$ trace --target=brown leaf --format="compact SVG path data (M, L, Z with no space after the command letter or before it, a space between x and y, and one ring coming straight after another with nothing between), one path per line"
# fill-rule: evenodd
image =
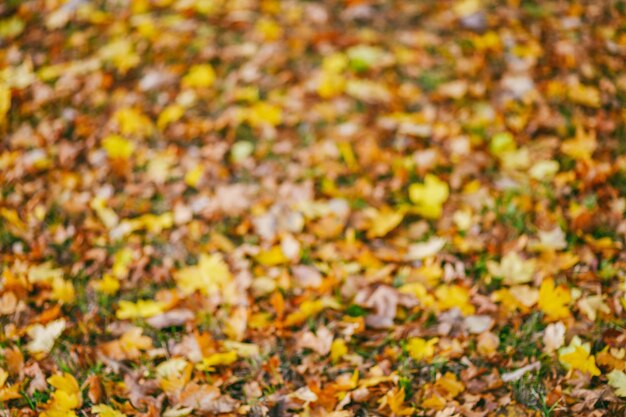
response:
M192 321L195 317L194 313L190 310L186 309L175 309L149 318L146 321L149 325L155 328L160 329L173 326L180 326L184 324L189 321Z
M399 305L409 308L416 306L418 302L415 298L407 294L399 293L395 288L385 285L381 285L372 291L370 288L362 289L356 295L354 301L357 305L374 309L375 313L371 314L366 317L366 324L371 327L376 328L388 328L392 326Z
M180 395L180 405L194 408L196 411L209 414L229 413L234 411L238 402L229 396L223 396L218 388L210 385L201 385L194 383L188 384Z

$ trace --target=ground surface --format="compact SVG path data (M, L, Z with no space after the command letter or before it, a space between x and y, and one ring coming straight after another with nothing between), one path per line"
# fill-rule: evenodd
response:
M623 416L626 391L625 273L626 145L626 7L623 2L412 1L76 0L4 0L0 6L0 405L2 415L81 416L287 415L314 416Z

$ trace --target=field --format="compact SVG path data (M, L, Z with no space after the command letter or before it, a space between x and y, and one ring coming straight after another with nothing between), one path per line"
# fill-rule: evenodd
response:
M622 1L456 0L5 0L0 2L0 417L158 417L208 416L293 417L493 417L626 416L626 3Z

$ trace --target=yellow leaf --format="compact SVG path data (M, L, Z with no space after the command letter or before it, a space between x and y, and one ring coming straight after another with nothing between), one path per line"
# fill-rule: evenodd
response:
M446 372L446 374L442 377L436 381L435 386L441 389L447 393L450 398L456 397L459 394L465 390L464 384L457 379L456 375L450 372Z
M568 93L569 99L578 104L590 107L596 108L600 107L601 103L601 99L599 90L592 86L588 86L581 84L575 84L570 88Z
M580 370L583 372L587 372L594 376L600 375L600 370L596 367L595 362L595 357L587 352L583 347L577 346L574 351L560 356L560 361L566 365L571 368Z
M62 303L69 304L73 302L75 298L75 290L72 282L65 280L61 278L55 278L52 282L52 288L53 290L51 298L58 301Z
M290 326L302 323L310 317L317 314L322 311L325 307L324 303L320 300L310 301L307 300L302 303L297 311L290 314L286 317L285 321L285 325Z
M533 260L525 260L519 256L516 252L510 251L501 259L500 263L493 261L487 261L487 267L491 275L503 278L503 283L507 285L518 285L531 281L535 270L535 264Z
M127 224L130 231L145 230L157 234L162 232L163 230L171 228L174 224L174 217L172 212L167 212L157 215L149 213L135 218L123 221Z
M22 394L20 394L21 388L19 384L15 384L7 387L0 388L0 402L6 402L14 399L18 399L22 398Z
M462 17L471 15L477 12L481 9L481 0L459 0L454 3L452 9L456 15Z
M626 375L623 371L617 370L612 370L607 376L609 385L615 389L615 394L621 397L626 397Z
M119 218L115 212L115 211L108 207L106 207L106 200L101 197L95 197L90 201L90 206L96 213L101 222L109 229L111 229L117 225L119 221Z
M423 184L417 183L409 185L409 198L416 206L414 211L426 218L435 219L440 217L442 212L442 206L448 198L449 194L449 189L448 184L444 182L434 175L427 174Z
M282 27L272 20L266 18L262 18L257 21L256 25L255 30L260 34L264 41L273 41L281 37L283 32Z
M402 285L399 289L399 293L410 294L417 298L420 302L420 307L425 308L432 307L435 303L435 298L429 294L426 288L422 283L417 282L413 282Z
M96 414L97 414L101 417L126 417L126 414L123 413L105 404L98 404L100 405L96 405L92 406L91 411Z
M4 83L0 83L0 126L4 121L6 116L11 106L11 91L9 87Z
M351 169L356 169L358 166L358 162L350 143L346 141L340 141L336 145L345 164Z
M134 50L130 39L121 38L109 42L98 51L98 57L104 61L112 63L123 75L127 70L136 66L140 63L141 60L139 56Z
M339 73L347 68L349 61L346 55L340 52L336 52L326 56L323 58L322 65L323 71L329 73Z
M544 313L549 320L554 321L566 318L570 316L569 305L572 299L569 289L564 286L560 286L556 287L553 279L545 279L540 286L538 306Z
M0 367L0 402L5 402L14 399L18 399L22 397L20 393L20 385L16 384L11 386L5 386L7 380L9 375L7 371Z
M264 125L277 126L282 122L282 112L280 108L272 104L265 102L258 102L247 109L246 116L247 121L254 127L259 127Z
M214 370L214 366L228 365L232 364L237 360L238 356L235 351L231 351L223 353L216 353L212 354L207 357L203 358L202 362L196 366L198 370L210 371Z
M185 109L181 106L177 104L172 104L174 105L167 106L159 115L157 122L157 127L162 130L170 124L177 121L184 115Z
M119 289L120 285L119 281L116 278L109 274L105 274L101 280L97 280L93 282L94 289L99 292L108 295L112 295L116 294Z
M425 408L437 410L440 410L444 408L446 404L446 399L441 396L437 394L433 394L432 396L422 401L421 406Z
M20 218L16 210L10 209L1 206L0 211L0 216L6 220L10 224L23 231L27 230L27 226Z
M121 320L139 318L148 318L163 313L164 309L164 305L163 303L151 300L139 300L135 303L123 300L118 303L120 304L116 313L116 317Z
M259 356L260 352L259 346L255 344L251 343L244 343L231 340L227 340L222 343L222 345L225 349L236 352L238 356L246 358L251 357L255 357Z
M77 415L73 410L59 409L52 408L45 411L39 414L39 417L77 417Z
M270 249L262 251L256 256L256 260L262 265L267 266L274 266L286 263L290 261L285 255L282 250L280 245L276 245Z
M189 266L174 273L174 277L180 290L186 295L199 291L205 295L213 295L225 288L226 285L232 281L232 276L225 261L219 253L210 255L202 254L197 265Z
M113 118L118 124L120 131L123 135L146 135L151 133L153 128L151 120L140 111L139 109L131 107L123 108L116 111Z
M586 133L582 127L577 127L575 138L564 141L561 144L561 151L565 154L576 160L590 160L594 151L596 150L597 146L596 133L593 131Z
M259 100L259 92L258 87L252 86L244 86L235 88L233 93L235 100L245 102L255 102Z
M560 168L559 162L554 160L545 160L537 162L530 168L529 173L532 178L541 181L547 181L552 179L558 172Z
M579 337L575 336L572 340L569 346L559 349L559 360L567 369L576 369L594 376L599 376L600 372L595 363L595 357L590 354L591 348L589 343L582 343Z
M72 375L68 373L54 375L48 378L48 382L50 385L58 390L63 391L69 394L76 394L80 391L78 383Z
M131 142L121 136L113 134L106 137L102 140L102 148L106 151L108 156L112 159L127 159L131 156L135 149L135 145Z
M317 92L320 97L326 99L332 98L340 95L344 92L346 87L346 83L345 76L342 74L331 72L324 71L320 75L317 86Z
M129 271L128 266L133 260L133 253L132 249L126 247L116 252L113 258L112 275L119 279L125 278L128 274Z
M439 338L433 338L429 340L426 340L418 337L410 338L407 344L407 350L409 354L414 360L419 361L431 359L435 353L435 347L438 342Z
M346 343L343 339L334 339L331 345L330 355L333 362L338 362L342 357L348 353L348 349Z
M204 168L200 164L196 165L190 170L185 174L184 180L187 185L196 188L201 179L204 173Z
M404 405L405 399L405 393L404 389L395 388L386 393L379 401L381 405L380 405L379 409L383 409L385 405L389 407L393 415L412 415L415 409L412 407L408 407Z
M63 279L63 273L62 269L57 268L53 268L51 262L47 262L42 264L38 265L31 266L28 270L28 279L30 283L39 283L44 282L49 283L56 279Z
M192 66L187 74L183 77L182 82L182 87L195 88L207 88L212 86L216 79L216 75L214 69L208 64L201 64Z
M404 217L404 213L399 211L394 211L386 207L378 211L376 211L371 223L371 227L368 231L368 238L382 237L398 226L402 221Z
M351 79L346 82L345 92L355 99L370 103L386 103L390 101L392 96L390 91L386 84L365 79Z
M135 358L140 356L140 351L152 348L152 340L150 337L142 335L143 330L138 327L133 327L123 334L119 341L120 346L128 358Z
M501 132L494 135L491 139L489 147L490 152L497 157L501 157L505 155L513 152L517 150L517 145L514 138L511 133L507 132Z
M157 366L156 371L157 379L161 388L166 392L171 393L181 390L191 377L192 365L183 358L173 358L163 362Z
M78 408L81 404L80 388L75 378L69 373L55 374L48 379L48 383L57 390L52 393L50 401L46 404L47 410L39 415L46 417L64 417L75 416L74 409Z
M438 300L438 305L440 309L446 310L454 308L459 308L464 315L470 315L474 313L475 307L471 304L469 292L466 288L456 285L448 286L450 285L441 285L436 289L435 294Z

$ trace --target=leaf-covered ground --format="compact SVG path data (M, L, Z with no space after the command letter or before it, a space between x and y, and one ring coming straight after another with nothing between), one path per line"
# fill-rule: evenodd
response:
M584 1L181 0L3 0L0 13L0 416L100 417L214 415L333 417L398 416L624 416L626 391L626 258L623 247L626 234L626 4L621 1Z

